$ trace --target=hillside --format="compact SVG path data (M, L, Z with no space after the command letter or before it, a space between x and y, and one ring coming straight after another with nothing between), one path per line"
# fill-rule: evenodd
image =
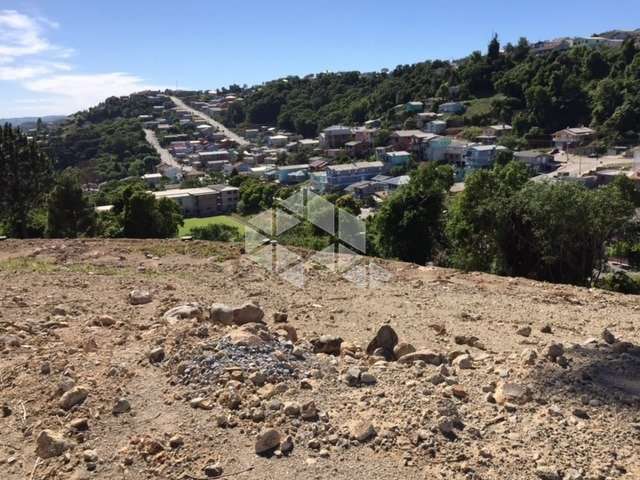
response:
M640 477L638 432L640 341L636 324L638 305L634 296L390 262L379 263L393 277L378 289L360 289L341 277L307 264L305 288L299 289L266 272L230 244L133 240L6 241L0 250L0 384L2 391L0 478L99 479L199 479L230 475L234 478L399 479L632 479ZM250 301L260 305L231 310L212 304L243 305ZM198 303L166 315L167 311L191 302Z

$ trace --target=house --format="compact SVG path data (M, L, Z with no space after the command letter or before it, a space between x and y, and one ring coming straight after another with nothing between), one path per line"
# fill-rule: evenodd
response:
M329 163L326 159L319 157L309 158L310 162L309 164L310 166L310 170L313 171L322 171L327 167Z
M353 140L345 143L345 150L347 154L351 157L358 157L358 158L366 156L366 155L369 150L369 145L361 141Z
M367 144L372 147L375 142L375 136L380 130L377 128L358 127L358 128L353 129L354 140Z
M394 191L403 186L408 184L410 180L410 175L402 175L400 176L386 179L381 182L385 186L385 190L390 191Z
M298 148L301 150L312 150L319 147L319 140L315 139L301 139L297 142L298 144Z
M220 149L222 150L206 151L197 153L199 162L205 163L211 161L227 161L231 158L228 150Z
M158 199L163 198L167 198L177 203L185 217L205 217L232 212L236 209L239 198L239 189L237 188L225 185L213 185L206 187L183 189L175 189L156 192L151 193Z
M595 132L593 129L585 127L578 127L576 128L568 128L559 131L553 134L553 140L555 147L565 150L569 148L586 145L595 139Z
M342 147L352 138L352 133L351 128L339 125L334 125L323 130L320 135L320 145L326 149L334 149Z
M442 120L434 120L427 123L424 127L424 131L428 133L437 134L441 134L446 130L447 126L447 122Z
M421 112L416 115L416 119L417 127L421 129L423 129L427 123L438 119L438 114L434 112Z
M285 184L294 184L299 183L307 179L310 168L310 164L300 164L298 165L292 165L280 166L275 169L275 173L276 177L280 183Z
M141 177L143 181L145 181L148 185L156 187L161 184L162 180L163 177L161 173L149 173L151 174L146 174Z
M208 172L223 172L230 163L228 160L210 160L212 161L207 161L202 164L203 168Z
M496 157L499 152L508 151L506 147L502 146L488 145L476 145L468 147L468 148L464 155L466 167L470 169L488 168L492 165Z
M403 151L408 151L410 152L417 151L422 140L423 139L428 137L430 133L426 133L420 130L399 130L392 133L390 137L390 143L394 150Z
M390 167L407 166L411 161L411 154L406 151L393 151L385 154L384 159L385 163Z
M418 113L423 111L424 109L424 103L419 101L410 101L405 104L404 109L406 113Z
M365 121L364 125L365 127L370 129L379 128L381 125L381 120L379 119L373 119L371 120Z
M360 181L347 186L344 190L355 198L359 200L363 200L381 191L385 191L385 186L383 183L372 180L363 180L365 181Z
M577 37L573 39L573 45L576 46L599 47L599 46L614 47L621 47L625 40L619 39L613 39L602 37L593 36L591 37Z
M238 174L243 173L247 173L251 171L251 167L244 162L238 162L234 163L230 163L224 166L224 173L227 175L231 175L235 170Z
M274 135L269 137L268 136L267 142L268 146L272 148L281 148L285 146L288 142L289 140L287 136L283 135Z
M505 124L499 125L493 125L486 128L483 132L484 136L500 138L501 137L510 134L513 130L513 126Z
M514 152L514 158L526 164L536 172L548 171L552 165L554 161L553 155L548 154L533 150Z
M315 172L310 174L311 185L313 189L321 193L328 192L339 191L354 183L361 181L368 180L382 173L384 168L384 164L378 160L373 162L357 162L348 164L334 165L328 166L324 172Z
M448 102L440 105L439 110L440 113L461 114L465 112L466 108L464 104L460 102Z

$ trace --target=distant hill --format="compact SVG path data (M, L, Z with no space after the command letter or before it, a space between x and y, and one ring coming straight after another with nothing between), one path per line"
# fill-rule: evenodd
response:
M61 115L49 115L51 116L35 117L29 117L7 118L0 119L0 124L9 123L15 127L25 127L35 125L38 119L41 118L44 123L56 123L62 121L68 117Z
M612 39L619 40L624 40L628 38L628 37L632 37L638 39L640 38L640 28L635 30L628 31L622 30L613 30L598 34L595 36Z

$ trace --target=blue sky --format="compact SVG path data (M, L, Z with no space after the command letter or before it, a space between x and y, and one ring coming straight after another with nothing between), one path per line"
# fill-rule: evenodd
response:
M167 2L156 0L2 0L0 7L0 117L57 114L67 114L92 105L110 95L121 95L149 87L175 87L209 89L234 83L253 84L291 74L301 75L329 70L356 70L369 71L429 59L454 59L485 47L495 31L504 43L526 36L532 41L563 36L582 36L615 28L630 29L640 28L640 11L637 0L594 1L554 0L459 0L455 2L424 0L397 0L393 2L353 0L287 0L228 2L210 0Z

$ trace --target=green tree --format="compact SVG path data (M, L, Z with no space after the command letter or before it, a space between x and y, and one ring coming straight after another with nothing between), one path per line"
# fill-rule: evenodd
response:
M23 238L32 235L41 236L43 232L40 226L34 225L33 219L38 209L43 206L46 194L50 188L52 177L52 166L48 156L42 152L35 142L30 140L18 130L15 130L8 124L0 128L0 223L4 224L5 232L9 235Z
M118 215L121 226L121 235L128 238L167 238L174 237L183 223L183 219L178 204L166 198L157 199L151 194L138 187L130 186L122 192L122 197L114 205L114 212Z
M82 190L79 179L78 172L74 170L66 170L59 174L54 187L47 198L47 221L46 236L57 238L70 238L80 236L90 236L95 233L96 215L93 206L89 203Z
M498 39L498 35L494 34L489 44L488 48L488 52L487 56L489 61L492 62L498 60L500 56L500 43Z
M414 172L408 184L397 191L384 203L372 223L372 242L377 252L383 256L423 264L432 258L436 246L441 240L441 222L445 197L453 182L453 170L448 166L439 166L431 163Z
M200 227L195 227L191 229L190 234L194 239L201 240L216 241L227 242L238 241L240 237L239 229L231 225L219 224L210 224Z

